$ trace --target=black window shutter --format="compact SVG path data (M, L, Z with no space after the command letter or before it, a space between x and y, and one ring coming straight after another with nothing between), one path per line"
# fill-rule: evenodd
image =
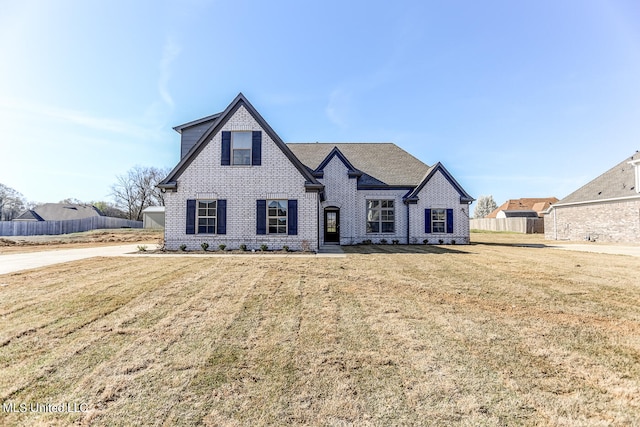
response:
M446 230L447 228L446 232L450 234L453 233L453 209L447 209L446 212L447 223Z
M222 235L226 234L226 219L227 205L226 200L217 200L217 233Z
M191 199L187 200L186 217L186 234L195 234L196 226L196 200Z
M266 234L266 200L257 200L256 219L256 234L261 235Z
M221 165L231 165L231 131L222 131L221 160Z
M261 165L261 153L262 131L252 131L252 165L256 166Z
M288 226L288 235L297 235L298 221L298 211L297 200L288 200L288 216L287 220Z
M430 234L431 232L431 209L425 209L425 233Z

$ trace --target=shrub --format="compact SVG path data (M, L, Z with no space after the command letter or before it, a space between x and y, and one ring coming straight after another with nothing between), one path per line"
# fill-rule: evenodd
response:
M380 244L386 245L387 244L387 240L383 238L383 239L380 240Z
M207 250L209 246L209 244L205 242L204 241L201 245L201 247L203 251L207 251Z
M452 245L455 245L456 243L455 239L454 238L451 242Z
M365 239L367 240L363 240L362 244L365 245L371 245L372 243L373 242L369 239Z
M423 242L424 245L427 245L428 243L428 239L424 239Z
M179 248L180 248L181 251L185 251L187 246L185 245L187 244L181 244Z
M218 247L220 251L224 251L226 247L226 245L225 244L222 244L218 245Z
M392 244L394 245L398 245L399 244L399 240L392 240Z
M284 250L282 251L289 252L289 246L285 245L284 245L282 249Z
M268 246L266 244L262 244L260 247L261 251L265 252L266 250L267 252Z
M239 247L241 251L246 251L247 249L247 248L246 244L241 244Z
M147 250L147 246L145 245L138 245L137 248L139 252L145 252Z
M442 244L440 245L444 244L444 240L443 239L439 239L439 244Z

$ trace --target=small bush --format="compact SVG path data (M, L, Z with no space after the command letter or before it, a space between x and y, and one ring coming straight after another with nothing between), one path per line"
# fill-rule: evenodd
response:
M444 240L443 239L439 239L439 244L442 244L440 245L444 244Z
M455 245L456 243L455 239L454 238L451 242L452 245Z
M260 247L261 251L265 252L266 250L267 252L268 246L266 244L262 244Z
M371 245L372 243L373 242L369 239L365 239L367 240L363 240L362 244L365 245Z
M226 247L226 245L225 244L222 244L218 245L218 247L220 251L224 251Z
M204 241L201 245L201 247L203 251L207 251L207 250L209 246L209 244L205 242Z
M282 251L289 252L289 246L285 245L284 245L282 249L284 250Z
M247 249L247 248L246 244L241 244L239 247L241 251L246 251Z
M399 244L399 240L392 240L392 244L394 245L398 245Z
M423 242L424 245L427 245L428 243L428 239L424 239Z
M383 238L383 239L380 240L380 244L386 245L387 244L387 240Z
M137 248L139 252L145 252L147 250L147 246L145 245L138 245Z
M179 248L180 248L181 251L185 251L187 246L185 245L187 244L181 244Z

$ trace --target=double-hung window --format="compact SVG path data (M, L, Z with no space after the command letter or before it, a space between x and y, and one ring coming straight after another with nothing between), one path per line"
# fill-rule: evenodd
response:
M252 156L251 152L252 148L252 132L248 131L237 131L235 132L231 132L232 139L231 140L232 162L233 165L252 165Z
M215 234L217 226L217 201L205 200L199 200L197 207L197 230L198 234Z
M394 200L367 200L367 214L366 233L393 233L395 230Z
M268 234L287 234L288 232L287 224L288 214L288 200L267 200L267 214Z
M431 233L446 233L446 209L431 209Z

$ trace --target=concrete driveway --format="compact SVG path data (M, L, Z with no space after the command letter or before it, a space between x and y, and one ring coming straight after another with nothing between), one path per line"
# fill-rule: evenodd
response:
M91 248L53 250L4 255L0 255L0 274L4 274L66 262L74 261L88 258L104 256L120 256L129 253L138 251L138 244L127 244L129 245L110 246L106 246Z

